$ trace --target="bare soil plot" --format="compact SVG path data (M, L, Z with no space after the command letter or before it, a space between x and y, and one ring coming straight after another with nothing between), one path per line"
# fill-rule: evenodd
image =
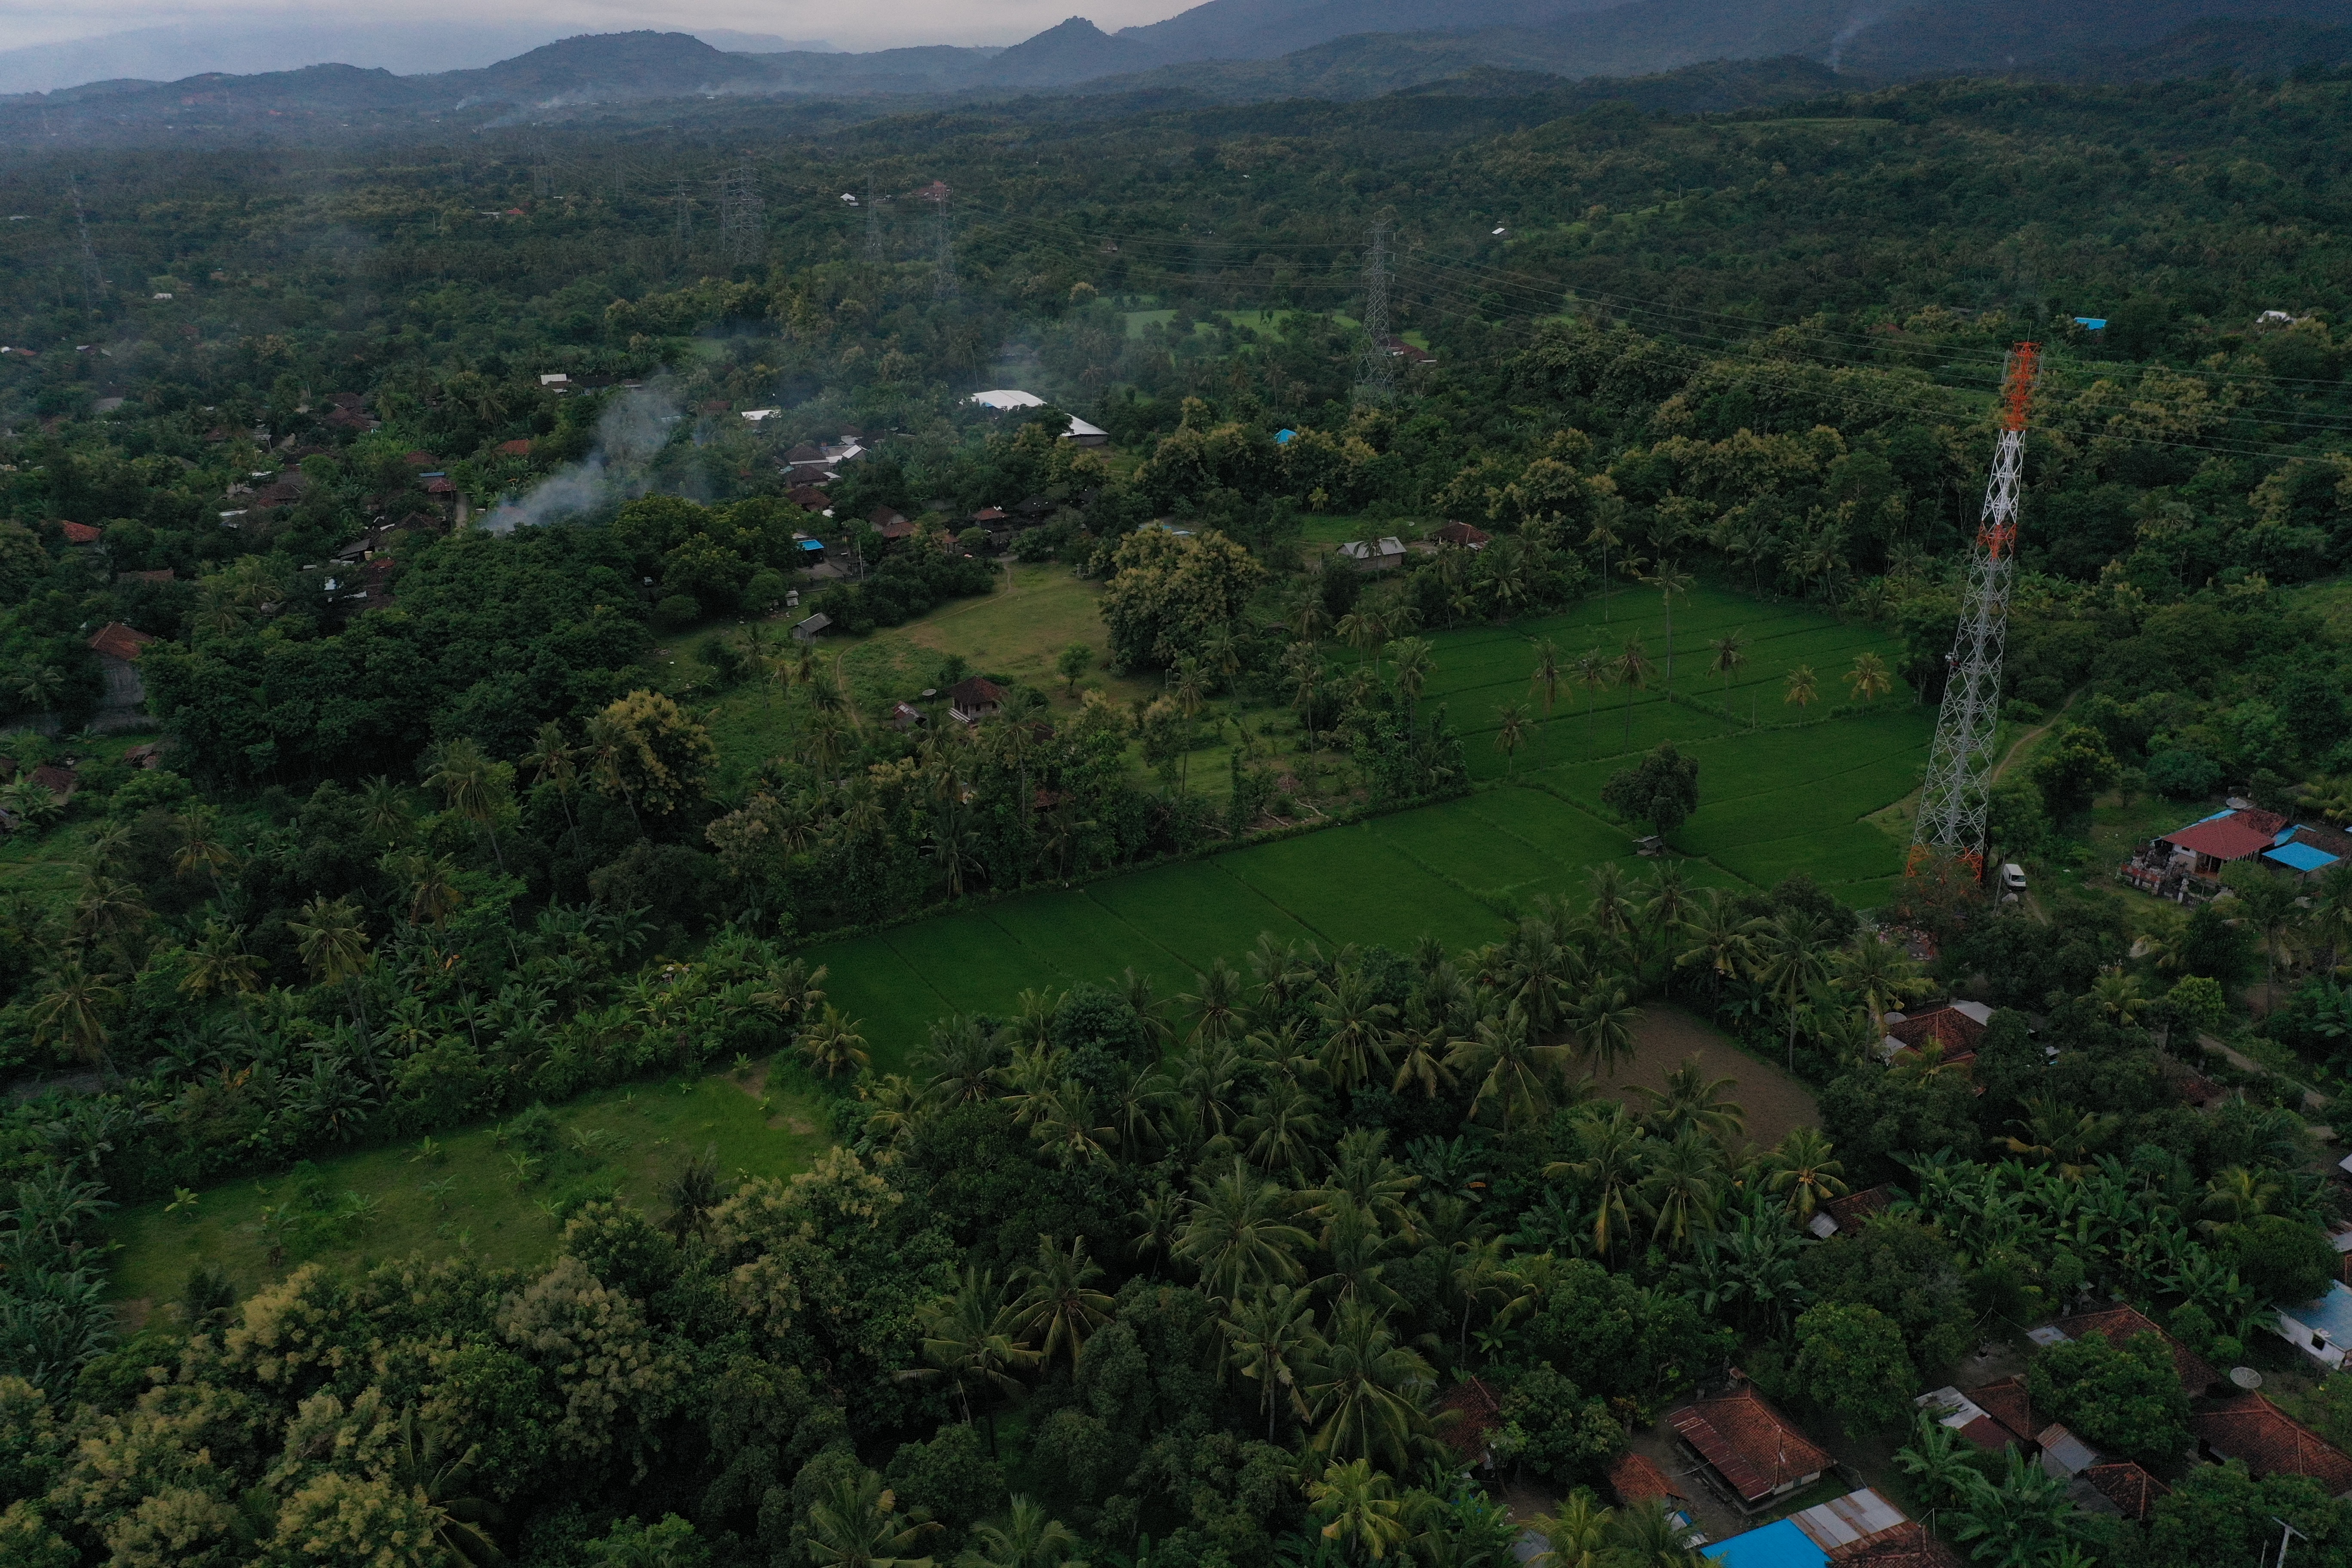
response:
M1667 1074L1695 1056L1709 1078L1731 1078L1736 1084L1733 1096L1747 1111L1747 1136L1760 1147L1770 1147L1796 1127L1819 1125L1818 1109L1812 1093L1798 1079L1738 1050L1727 1037L1680 1006L1660 1003L1648 1005L1637 1032L1637 1054L1601 1083L1605 1091L1627 1092L1638 1086L1662 1089Z

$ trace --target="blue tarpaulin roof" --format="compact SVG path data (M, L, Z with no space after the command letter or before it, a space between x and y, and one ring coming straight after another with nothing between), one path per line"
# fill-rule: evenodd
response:
M2103 330L2108 321L2104 318L2087 318L2078 317L2074 319L2074 322L2092 331Z
M2315 872L2336 863L2337 858L2309 844L2295 842L2275 847L2263 854L2263 858L2273 861L2300 872Z
M2289 1315L2311 1328L2321 1331L2336 1344L2341 1347L2352 1347L2352 1291L2340 1283L2331 1282L2327 1291L2321 1299L2289 1309Z
M1296 438L1297 433L1293 430L1286 428L1276 433L1275 439L1278 444L1286 445Z
M1707 1557L1727 1568L1824 1568L1829 1560L1826 1552L1790 1520L1784 1519L1701 1549Z

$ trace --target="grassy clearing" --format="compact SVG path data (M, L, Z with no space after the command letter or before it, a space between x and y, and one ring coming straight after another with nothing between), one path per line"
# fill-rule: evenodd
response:
M666 1185L689 1158L709 1147L729 1178L787 1174L804 1168L829 1140L815 1097L782 1085L770 1091L765 1067L687 1083L655 1081L590 1096L555 1111L564 1146L522 1179L511 1161L520 1151L487 1125L436 1139L439 1155L425 1158L415 1144L371 1150L321 1163L309 1183L326 1208L306 1200L304 1171L215 1186L178 1214L158 1200L113 1215L107 1234L121 1248L111 1282L115 1297L129 1302L173 1300L199 1263L225 1271L243 1296L289 1267L313 1260L351 1267L412 1255L432 1259L466 1253L502 1266L530 1268L551 1257L561 1226L556 1214L588 1197L614 1194L652 1215L664 1212ZM287 1245L283 1264L272 1265L263 1215L289 1206L309 1220ZM365 1208L339 1222L332 1215Z

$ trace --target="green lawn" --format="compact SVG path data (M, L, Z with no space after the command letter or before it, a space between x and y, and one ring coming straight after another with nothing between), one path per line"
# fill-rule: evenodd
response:
M424 1158L417 1144L371 1150L321 1163L307 1194L299 1173L229 1183L203 1193L193 1206L173 1214L164 1200L142 1205L112 1216L107 1234L120 1247L110 1285L118 1300L157 1302L176 1299L199 1263L225 1270L243 1296L284 1268L312 1259L352 1266L415 1255L432 1259L466 1252L500 1265L529 1268L550 1257L561 1226L556 1215L583 1199L614 1193L656 1217L666 1210L666 1184L690 1156L714 1147L722 1173L733 1179L798 1172L829 1142L814 1096L781 1088L762 1098L764 1070L685 1082L655 1080L583 1098L556 1110L566 1147L525 1177L519 1176L496 1127L479 1127L435 1139L439 1154ZM274 1267L262 1226L264 1214L289 1206L306 1220Z

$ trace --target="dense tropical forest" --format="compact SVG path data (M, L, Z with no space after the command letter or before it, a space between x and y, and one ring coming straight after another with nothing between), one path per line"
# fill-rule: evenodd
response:
M2144 1520L2086 1511L2037 1466L1962 1447L1911 1404L1987 1344L2087 1301L2127 1300L2215 1365L2259 1364L2315 1431L2352 1441L2352 1381L2304 1376L2266 1323L2338 1277L2316 1121L2352 1078L2352 873L2301 884L2233 868L2230 898L2187 911L2113 889L2114 825L2187 822L2232 795L2340 823L2352 816L2346 616L2352 74L2123 88L1955 80L1704 116L1501 93L1167 113L1046 103L775 131L721 105L665 128L569 123L428 146L45 153L1 167L0 612L0 1562L68 1563L1251 1568L1410 1559L1426 1568L1509 1568L1536 1489L1535 1538L1559 1568L1689 1563L1681 1525L1601 1489L1633 1433L1732 1366L1980 1562L2250 1562L2292 1521L2297 1563L2352 1563L2352 1509L2309 1479L2185 1462L2191 1399L2161 1341L2085 1338L2031 1363L2036 1406L2170 1485ZM1756 883L1671 857L1501 910L1492 942L1318 945L1273 936L1174 987L1117 970L903 1039L866 1035L815 942L1493 789L1545 726L1622 699L1626 745L1601 799L1670 847L1701 799L1735 788L1636 714L1789 733L1938 695L2009 345L2042 342L2003 719L2024 746L1995 791L1995 847L2035 871L2032 909L1931 880L1856 910L1804 872ZM562 1118L587 1095L656 1095L730 1062L811 1105L827 1149L797 1174L747 1179L685 1148L649 1205L599 1176L614 1152ZM556 1239L529 1263L483 1248L322 1262L371 1219L336 1160L400 1143L429 1188L450 1138L484 1125ZM197 1213L228 1182L271 1181L257 1289L199 1267L170 1300L111 1297L115 1210ZM1699 586L1882 637L1894 650L1776 673L1769 712L1727 706L1750 644L1734 623L1674 647L1674 615ZM1024 677L922 636L1028 570L1087 588L1095 629ZM1775 1130L1697 1065L1603 1093L1649 1013L1694 1013L1811 1094L1819 1114ZM1608 643L1517 642L1500 700L1433 700L1445 637L1598 607ZM1965 1072L1934 1049L1884 1062L1885 1014L1957 992L1994 1009ZM1328 547L1450 522L1484 537L1368 574ZM1815 1238L1822 1205L1885 1183L1902 1195L1857 1235ZM1387 279L1394 342L1367 342L1365 292ZM1047 401L998 415L967 395L1016 385ZM905 668L858 662L895 628Z

